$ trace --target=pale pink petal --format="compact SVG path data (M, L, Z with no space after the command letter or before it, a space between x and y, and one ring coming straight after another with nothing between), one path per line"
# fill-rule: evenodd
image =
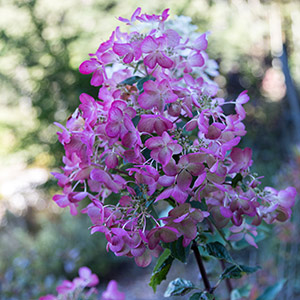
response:
M78 272L80 277L83 279L89 279L89 277L90 277L92 273L90 269L87 267L81 267Z
M125 294L119 291L118 292L117 282L113 280L111 280L108 285L106 291L103 292L101 300L125 300Z
M243 233L239 233L237 234L233 234L228 237L228 240L233 241L238 241L242 239L244 235Z
M157 49L158 45L157 44L153 38L154 37L148 36L144 39L144 40L141 45L141 49L143 53L149 53L153 52Z
M238 98L236 99L236 103L239 104L244 104L248 102L250 98L247 94L248 91L247 90L243 91L243 92L239 94Z
M206 36L206 34L202 34L201 36L196 39L193 43L193 47L197 50L199 51L206 50L207 46L208 46L208 42Z
M175 46L179 45L181 37L175 30L169 29L165 31L164 34L167 38L167 43L169 47L177 47Z
M196 54L192 56L188 58L188 60L191 66L196 67L201 67L203 66L205 62L203 56L200 54Z
M253 237L254 236L252 236L249 234L245 234L245 239L248 243L256 248L258 248L258 247Z

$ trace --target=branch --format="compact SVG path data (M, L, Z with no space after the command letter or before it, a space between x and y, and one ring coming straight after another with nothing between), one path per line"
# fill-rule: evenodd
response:
M207 274L203 263L202 260L198 247L197 243L193 240L191 248L194 252L195 257L202 277L205 288L205 290L209 292L209 293L213 293L213 291L211 287L210 282L209 282Z

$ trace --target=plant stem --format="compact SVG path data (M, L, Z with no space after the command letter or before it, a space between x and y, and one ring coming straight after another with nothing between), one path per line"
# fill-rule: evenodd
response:
M226 278L225 281L227 289L229 293L229 295L230 295L233 289L232 284L229 278ZM223 272L226 268L224 260L220 260L221 265L222 267Z
M191 248L194 252L195 257L202 277L205 289L207 291L210 293L212 293L213 292L209 281L208 278L203 262L199 251L198 246L195 240L193 240Z

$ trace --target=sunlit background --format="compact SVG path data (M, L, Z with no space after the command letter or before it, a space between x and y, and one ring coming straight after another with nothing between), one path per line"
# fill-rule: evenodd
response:
M0 212L0 299L36 299L41 295L55 291L55 287L61 279L75 277L80 266L86 265L98 274L103 285L112 278L117 279L130 300L138 299L161 299L166 283L161 286L155 296L147 285L152 266L140 271L129 259L116 258L105 250L105 242L100 233L90 237L88 228L91 224L85 216L70 217L69 212L58 208L51 198L58 188L50 173L60 167L63 149L57 141L55 121L63 123L78 105L80 93L86 92L94 95L96 91L89 84L89 76L80 75L78 65L98 48L99 44L107 39L118 23L117 16L129 17L138 5L147 13L160 13L166 8L170 8L171 19L176 14L190 16L201 32L210 32L208 54L220 64L220 75L214 78L221 88L219 96L231 100L244 90L248 90L251 100L246 106L248 135L243 140L242 147L249 146L253 148L254 170L265 177L262 183L282 188L293 185L300 191L300 111L299 104L300 68L300 1L227 0L143 0L50 0L0 0ZM238 258L245 263L260 264L264 269L244 280L246 285L250 283L257 294L268 286L286 278L285 287L279 299L300 299L299 219L295 208L293 223L274 227L265 233L265 240L259 243L260 250L247 250ZM186 272L193 278L194 263L192 258L188 265L178 265L168 276L169 281ZM214 275L214 266L210 266L209 272Z

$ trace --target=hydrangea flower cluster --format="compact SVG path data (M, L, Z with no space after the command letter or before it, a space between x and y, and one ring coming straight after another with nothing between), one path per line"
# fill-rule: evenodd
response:
M53 199L61 207L70 207L71 214L76 214L80 202L89 198L89 203L81 212L88 214L92 222L91 233L100 232L104 233L108 242L107 247L118 256L134 257L139 266L148 266L153 256L157 256L161 249L161 243L170 243L182 237L184 246L188 246L191 241L196 238L199 226L211 217L220 228L231 221L232 240L245 239L255 247L256 228L263 220L269 223L288 220L295 201L296 190L291 187L281 191L271 188L259 189L259 180L250 171L252 152L250 148L241 149L237 146L246 132L243 122L246 115L243 105L250 100L245 90L235 100L227 101L217 96L218 86L210 77L218 74L217 65L206 53L208 33L198 34L195 27L191 26L189 32L174 30L176 22L168 21L168 8L159 15L142 14L139 7L130 19L118 18L131 29L123 33L118 26L108 40L102 43L94 54L80 65L79 70L82 74L92 74L90 85L99 87L98 100L87 94L80 94L80 105L67 121L66 127L56 124L63 130L57 135L65 150L63 173L53 173L63 190L62 194L55 195ZM168 216L158 216L155 208L163 202L169 205ZM226 105L232 106L232 114L226 114L222 108Z
M99 280L97 275L92 273L92 271L87 267L81 267L79 270L79 277L74 278L73 281L65 280L56 288L58 295L49 294L45 296L40 297L39 300L57 300L80 299L91 299L93 295L98 293L95 287L99 284ZM117 281L111 280L108 284L107 288L102 294L100 298L97 297L97 299L104 300L125 300L125 294L119 291L117 285ZM86 288L91 288L87 291Z

